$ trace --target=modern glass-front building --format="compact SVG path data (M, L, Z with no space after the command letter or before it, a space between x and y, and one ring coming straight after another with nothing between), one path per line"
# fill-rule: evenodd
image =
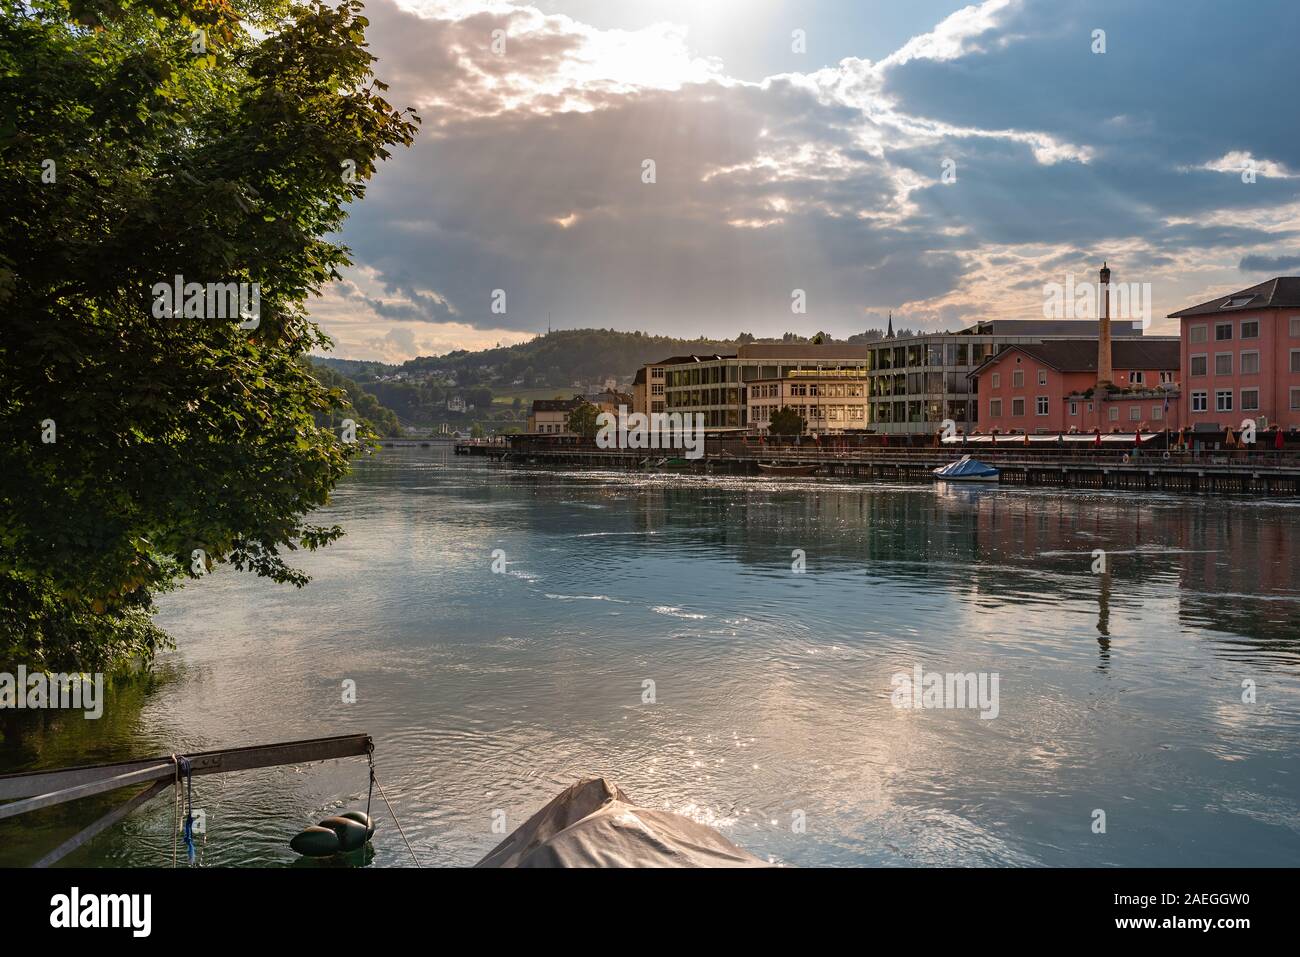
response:
M833 372L835 378L864 379L868 398L865 422L846 422L843 427L895 434L936 432L946 418L965 431L976 427L978 402L969 373L1006 345L1041 342L1046 339L1097 337L1096 321L1056 320L991 320L954 333L931 333L905 338L888 338L865 343L755 343L740 345L736 355L680 355L655 364L664 369L665 412L701 412L709 428L749 428L750 384L762 381L766 390L774 380L807 378ZM1111 322L1113 336L1141 336L1135 323Z

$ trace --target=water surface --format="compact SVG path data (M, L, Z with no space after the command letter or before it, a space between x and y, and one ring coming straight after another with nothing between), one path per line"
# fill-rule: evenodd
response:
M1297 571L1300 503L1092 492L542 471L491 465L437 448L387 450L358 466L321 519L347 528L339 544L296 559L314 578L302 591L225 569L162 600L161 622L177 639L151 687L118 689L100 723L64 718L0 752L6 770L364 731L375 736L379 776L423 864L470 865L501 841L494 820L512 828L578 777L606 774L640 803L690 814L762 857L793 865L1293 865L1300 856L1300 575ZM286 842L304 824L365 802L365 759L196 779L195 804L207 812L206 865L284 865L296 861ZM918 664L928 671L997 673L999 716L982 721L977 710L902 710L891 705L891 677ZM161 798L68 859L75 864L158 865L172 861L173 806ZM0 827L0 863L24 863L89 819L86 804ZM377 796L373 865L409 866L410 858ZM1107 573L1094 573L1094 549L1106 550ZM355 681L357 703L343 703L343 681ZM1092 832L1096 809L1106 812L1106 833ZM1255 703L1242 703L1244 681L1254 684Z

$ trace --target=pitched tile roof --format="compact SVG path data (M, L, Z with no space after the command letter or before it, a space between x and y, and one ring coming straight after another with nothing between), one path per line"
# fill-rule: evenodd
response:
M1097 339L1074 339L1070 340L1050 340L1034 344L1017 344L1008 346L986 361L970 375L975 375L1018 350L1061 372L1097 372L1098 344ZM1181 341L1177 338L1157 338L1147 337L1140 339L1118 339L1112 341L1112 367L1121 370L1179 370Z
M1265 308L1300 308L1300 277L1276 277L1251 287L1170 314L1170 318L1202 316L1242 310L1253 310Z
M576 408L583 399L577 398L568 399L533 399L532 413L543 412L569 412Z

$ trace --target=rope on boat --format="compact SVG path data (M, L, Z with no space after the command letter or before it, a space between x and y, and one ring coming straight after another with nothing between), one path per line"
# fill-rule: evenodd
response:
M186 816L184 830L184 838L187 849L188 858L190 865L194 864L196 856L196 850L193 833L192 781L193 779L191 762L184 755L178 759L180 770L186 777L186 791L185 800Z
M412 857L417 868L421 868L422 866L403 830L395 812L376 776L373 753L374 749L372 742L368 749L369 765L369 775L371 791L368 795L367 808L367 816L369 816L371 794L374 787L378 787L380 794L388 808L401 837Z
M173 800L172 804L173 812L172 869L177 867L177 846L179 834L179 816L180 772L177 756L174 752L170 757L175 767Z
M173 753L171 759L175 767L173 811L173 851L172 868L177 867L177 847L182 837L186 846L189 863L193 866L196 856L196 848L193 836L192 779L192 765L187 757ZM183 830L180 823L180 810L183 804L185 808L185 821ZM182 774L185 778L185 787L181 784Z

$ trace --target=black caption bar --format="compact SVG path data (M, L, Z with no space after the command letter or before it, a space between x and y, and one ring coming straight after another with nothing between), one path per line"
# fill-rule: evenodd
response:
M1067 942L1100 937L1185 941L1193 937L1227 945L1288 926L1293 870L888 870L653 871L522 873L477 870L285 869L77 870L1 871L10 943L32 938L101 939L131 946L191 937L296 941L333 940L355 921L355 929L404 928L424 934L484 935L498 944L507 934L657 934L665 926L705 921L711 933L761 937L779 925L814 936L851 929L861 940L908 940L918 932L953 935L970 942L991 932L1046 935L1041 940Z

